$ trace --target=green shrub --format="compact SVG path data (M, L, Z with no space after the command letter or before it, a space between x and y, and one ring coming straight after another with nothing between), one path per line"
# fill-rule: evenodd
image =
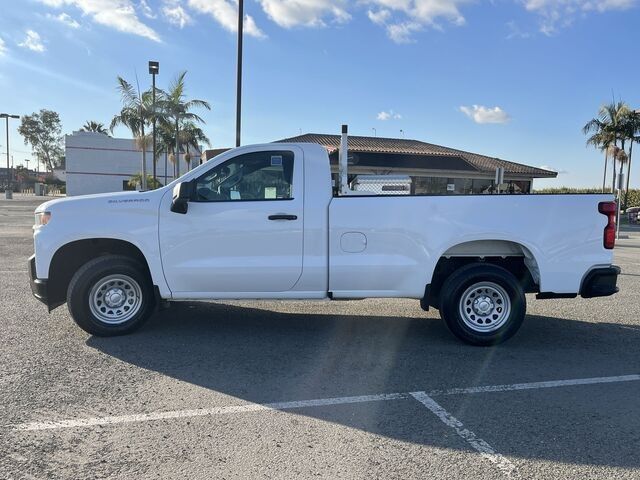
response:
M584 188L562 187L554 187L552 188L535 189L534 193L558 194L585 193L601 193L601 188ZM640 206L640 189L630 189L627 198L627 203L628 207ZM623 199L624 201L624 194Z

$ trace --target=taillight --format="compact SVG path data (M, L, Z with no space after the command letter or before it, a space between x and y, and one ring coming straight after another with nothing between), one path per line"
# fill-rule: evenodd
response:
M603 245L605 249L613 249L615 244L616 228L616 218L617 206L616 202L611 201L609 202L600 202L598 205L598 212L607 216L608 222L604 230L603 239Z

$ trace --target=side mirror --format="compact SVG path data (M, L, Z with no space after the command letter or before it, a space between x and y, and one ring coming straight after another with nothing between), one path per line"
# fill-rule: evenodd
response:
M193 184L192 182L182 182L175 185L173 189L173 194L172 198L171 211L175 213L186 214L188 210L188 201L192 198Z

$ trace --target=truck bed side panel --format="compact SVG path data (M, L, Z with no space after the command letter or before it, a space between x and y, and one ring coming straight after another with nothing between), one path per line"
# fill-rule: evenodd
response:
M603 248L603 232L607 217L598 213L598 202L613 200L610 195L463 195L451 196L343 197L333 199L329 208L330 228L330 290L335 297L351 297L388 296L420 298L431 279L436 263L447 250L462 243L479 240L502 240L514 242L528 249L539 267L541 292L577 293L583 276L593 267L612 264L612 251ZM361 252L348 243L362 238L364 244Z

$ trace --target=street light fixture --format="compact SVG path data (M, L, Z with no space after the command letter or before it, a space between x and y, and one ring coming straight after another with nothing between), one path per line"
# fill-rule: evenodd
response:
M152 76L152 107L153 115L152 119L153 127L152 146L153 152L152 151L153 167L153 174L154 186L156 183L156 177L157 173L156 168L156 104L156 84L155 79L157 74L159 74L159 61L148 61L149 72Z
M5 192L5 199L13 199L12 182L12 177L10 167L9 141L9 118L15 119L19 119L21 117L19 115L15 115L4 113L0 113L0 118L4 118L6 123L6 148L7 170L7 186Z

